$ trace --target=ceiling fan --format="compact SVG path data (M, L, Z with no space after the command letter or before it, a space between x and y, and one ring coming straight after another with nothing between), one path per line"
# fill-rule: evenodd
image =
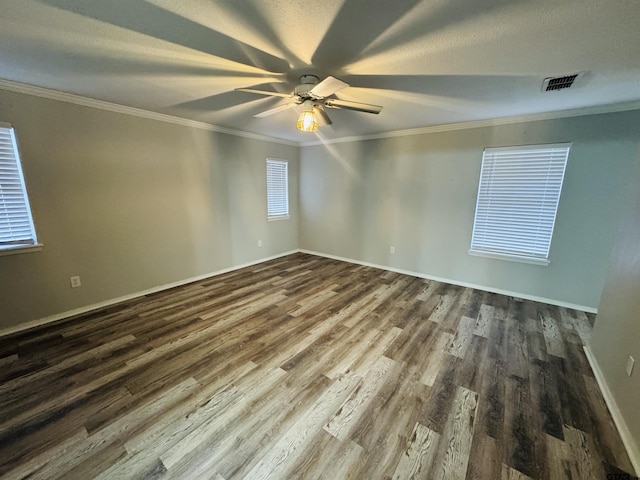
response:
M320 82L318 76L307 74L300 77L300 82L290 94L247 88L239 88L235 90L263 95L289 98L291 101L254 115L254 117L262 118L302 104L304 109L297 120L297 128L302 131L313 132L317 130L319 126L333 124L325 110L326 108L343 109L374 114L378 114L382 110L381 106L367 104L339 99L334 97L335 93L350 85L330 75Z

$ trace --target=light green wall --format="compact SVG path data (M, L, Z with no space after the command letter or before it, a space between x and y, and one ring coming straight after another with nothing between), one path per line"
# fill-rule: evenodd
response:
M615 113L401 137L306 147L301 151L300 194L300 247L304 249L415 272L430 276L591 308L597 308L617 223L623 202L622 194L631 170L640 137L640 112ZM468 255L483 147L573 141L550 254L551 265L545 267ZM389 254L389 246L395 246L396 254Z
M298 247L298 147L211 132L0 90L0 121L13 123L16 131L38 236L45 246L42 252L0 257L0 330L13 326L54 315L293 250ZM272 222L266 220L265 160L269 156L290 161L291 219ZM68 278L80 274L83 287L71 290ZM257 248L257 240L263 240L263 248Z
M622 218L612 252L609 269L602 295L599 310L590 343L591 350L605 378L610 391L623 417L635 444L633 453L637 467L640 461L640 272L640 150L639 150L627 208ZM636 359L633 375L629 377L625 370L627 360L630 355Z

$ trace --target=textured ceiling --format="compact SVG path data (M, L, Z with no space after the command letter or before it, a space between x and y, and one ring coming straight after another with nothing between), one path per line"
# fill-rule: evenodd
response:
M640 101L640 1L631 0L320 0L3 0L0 10L0 78L230 128L296 142L338 138L469 121ZM330 74L352 85L336 94L340 99L381 105L385 109L378 115L339 110L328 110L334 125L321 128L316 135L295 130L296 110L289 109L263 119L252 116L287 100L234 91L239 86L290 93L302 73L312 73L322 78ZM570 90L547 93L540 91L544 77L585 72Z

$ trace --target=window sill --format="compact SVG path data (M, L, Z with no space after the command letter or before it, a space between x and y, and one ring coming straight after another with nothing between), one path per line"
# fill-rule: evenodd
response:
M289 219L291 217L288 215L277 215L279 216L274 216L268 217L268 221L273 221Z
M43 250L44 244L36 244L34 245L20 245L5 247L0 247L0 256L15 255L35 252Z
M503 260L512 261L516 262L536 265L541 266L548 266L551 262L547 259L529 258L512 255L495 253L486 252L482 252L469 250L468 254L472 256L482 257Z

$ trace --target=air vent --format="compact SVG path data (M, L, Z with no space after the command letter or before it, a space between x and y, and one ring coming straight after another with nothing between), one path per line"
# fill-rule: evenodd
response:
M555 91L563 89L570 88L578 78L582 76L584 72L580 72L575 74L557 77L550 77L545 79L542 87L542 91Z

